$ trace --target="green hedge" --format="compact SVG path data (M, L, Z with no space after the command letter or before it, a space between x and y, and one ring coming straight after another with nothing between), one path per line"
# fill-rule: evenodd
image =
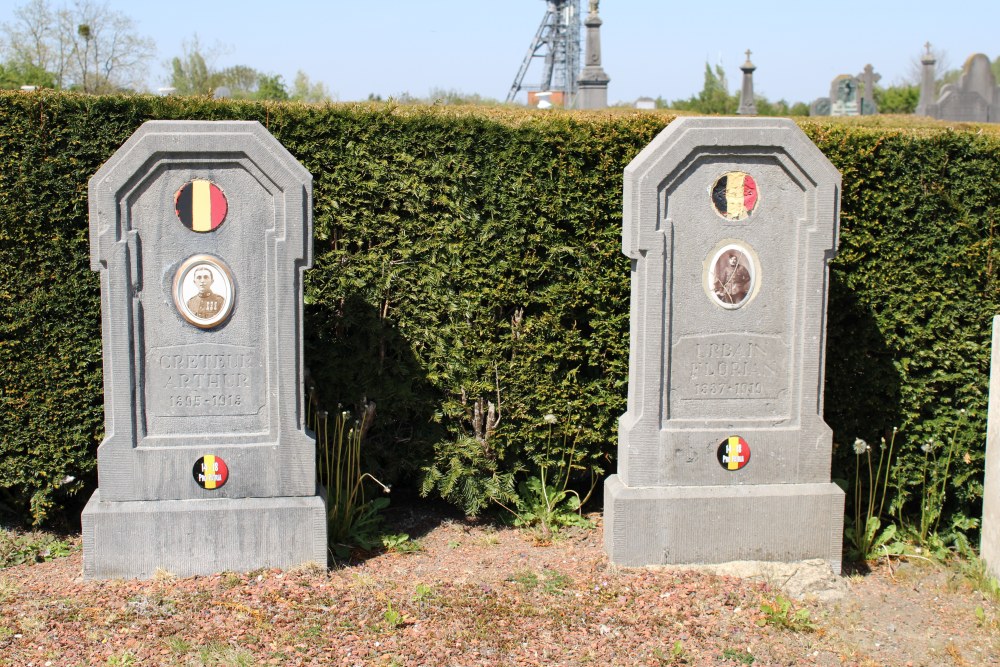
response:
M86 180L145 119L258 119L313 173L316 229L315 268L306 275L306 362L324 406L375 399L379 415L369 437L370 463L388 478L445 497L471 511L480 508L490 485L508 485L519 472L557 459L572 446L581 466L578 484L613 470L617 418L625 409L628 338L628 261L620 252L622 169L673 117L657 113L565 113L363 105L314 106L139 97L101 97L0 93L0 393L0 500L14 511L42 517L49 502L62 503L72 486L55 489L67 475L78 478L89 495L102 422L98 278L88 270ZM852 476L854 437L874 441L898 425L904 497L920 489L926 438L958 437L959 449L948 497L950 517L979 515L990 322L997 300L993 230L999 200L1000 142L993 134L934 126L895 128L878 125L803 121L802 127L844 175L841 251L832 267L825 418L835 430L837 476ZM499 402L499 424L486 442L473 436L473 404ZM551 412L560 422L552 428L542 418Z

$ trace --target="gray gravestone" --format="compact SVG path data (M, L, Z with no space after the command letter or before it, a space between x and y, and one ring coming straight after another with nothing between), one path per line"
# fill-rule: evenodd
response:
M937 119L973 122L1000 122L1000 92L988 57L983 54L974 54L968 58L964 65L962 74L957 84L947 84L942 88L941 95L931 112Z
M848 75L839 75L831 83L830 99L831 107L830 116L855 116L860 115L860 109L858 93L860 88L858 78Z
M827 265L837 245L840 174L790 119L684 118L674 121L626 167L624 179L623 252L632 259L628 409L619 422L618 472L605 483L605 546L613 563L628 565L711 563L741 560L788 561L822 558L840 572L844 494L830 479L832 433L822 419Z
M986 565L991 576L1000 578L1000 315L993 318L992 349L989 388L987 432L983 502L983 515L981 535L981 556Z
M145 123L91 179L89 188L92 267L101 279L106 435L98 451L99 487L83 512L84 574L86 578L151 577L158 568L182 575L290 566L309 561L326 562L325 504L316 487L314 441L304 430L302 335L303 272L312 259L311 175L257 122L154 121Z

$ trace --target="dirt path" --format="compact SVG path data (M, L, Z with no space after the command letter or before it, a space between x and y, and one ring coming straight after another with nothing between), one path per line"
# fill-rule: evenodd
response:
M837 601L792 601L772 584L688 571L619 569L610 567L601 549L601 528L571 533L551 545L540 545L524 532L440 517L420 510L395 513L393 529L415 538L391 552L327 571L317 567L177 579L167 576L148 582L83 582L80 553L44 564L0 570L0 665L681 665L1000 665L1000 610L952 570L919 561L876 566L872 574L843 579L844 595ZM791 601L788 614L763 614L762 603L778 608Z

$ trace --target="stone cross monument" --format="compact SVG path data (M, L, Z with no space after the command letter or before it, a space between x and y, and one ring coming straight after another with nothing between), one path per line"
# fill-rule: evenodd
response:
M926 53L921 57L922 75L918 104L915 110L915 115L934 116L936 111L936 88L935 84L936 70L935 68L936 60L931 50L931 45L928 41L925 45Z
M607 107L607 90L610 79L601 66L601 53L600 30L602 22L598 14L598 0L591 0L588 15L584 22L587 30L585 64L578 80L579 94L578 109L603 109Z
M874 97L874 86L881 79L881 75L875 72L871 64L867 64L862 72L858 77L863 90L860 108L861 115L874 115L878 113Z
M752 116L757 115L757 110L755 102L753 86L753 73L756 68L750 60L751 50L746 51L747 60L740 68L743 74L741 93L738 110L738 115L748 115Z
M326 507L316 485L314 439L305 432L302 345L303 272L312 262L311 175L257 122L153 121L145 123L92 177L89 188L92 269L99 272L101 284L106 436L98 450L99 487L82 513L85 578L151 577L158 568L182 575L291 566L311 560L326 564Z
M627 408L619 423L618 472L605 483L605 546L612 562L623 565L714 563L742 560L787 561L822 558L840 572L844 494L830 479L832 434L822 417L828 264L838 240L839 173L791 120L766 118L682 118L674 121L625 168L624 180L623 252L631 258L630 357Z

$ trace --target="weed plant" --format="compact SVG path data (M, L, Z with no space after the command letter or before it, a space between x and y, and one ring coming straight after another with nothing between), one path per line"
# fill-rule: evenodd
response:
M382 520L381 511L389 505L388 497L378 497L371 500L365 500L364 482L369 479L388 495L390 489L371 474L361 470L361 444L375 417L375 404L362 399L359 418L353 418L349 411L338 411L334 416L332 426L327 411L312 410L314 388L310 388L309 412L306 417L316 435L317 447L318 480L327 490L327 520L328 540L335 556L342 558L348 557L351 545L370 550L381 545L378 533Z
M894 451L898 429L894 427L887 447L885 437L881 439L877 465L873 465L872 447L858 437L853 446L856 458L853 492L853 523L849 520L844 530L849 546L848 557L853 560L869 561L885 553L899 554L903 545L896 539L897 527L891 522L879 533L887 495L890 485Z
M921 474L921 484L919 524L915 527L911 528L909 532L920 546L929 550L934 556L942 559L948 556L948 544L954 545L959 552L967 556L972 554L972 549L963 531L978 527L978 521L957 514L952 517L952 524L949 531L943 535L940 531L940 522L948 495L949 476L959 443L957 436L960 429L965 424L966 410L960 408L958 417L946 442L929 438L921 447L924 456ZM939 464L942 457L944 461L943 467Z
M69 555L73 550L73 546L68 542L45 532L35 531L24 533L0 529L0 569L17 565L44 562L57 558Z
M762 615L757 621L757 625L761 627L767 625L795 632L810 632L816 630L818 626L810 618L810 610L803 608L793 610L791 600L779 593L772 600L764 600L759 607Z
M591 523L582 516L581 509L590 497L596 485L597 479L592 470L590 489L584 498L570 486L571 476L576 471L585 470L576 447L580 432L579 427L562 431L562 446L567 455L559 459L553 470L549 463L552 459L550 452L554 428L559 419L552 414L546 414L544 420L548 427L548 435L544 452L536 460L538 473L529 477L518 485L518 495L514 498L515 508L513 512L515 525L537 530L539 539L548 542L561 527L572 526L590 527Z

